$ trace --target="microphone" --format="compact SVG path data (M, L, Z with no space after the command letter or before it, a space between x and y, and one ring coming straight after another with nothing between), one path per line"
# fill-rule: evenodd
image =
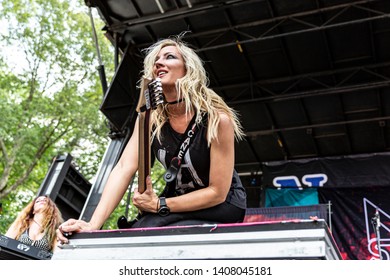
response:
M378 230L380 225L380 220L378 208L377 210L376 208L374 216L372 216L371 221L374 228L374 229Z
M380 218L378 209L376 209L375 213L376 225L379 230L380 224Z

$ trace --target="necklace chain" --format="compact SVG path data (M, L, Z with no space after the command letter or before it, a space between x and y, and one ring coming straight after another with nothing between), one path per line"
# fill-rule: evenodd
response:
M33 222L37 224L41 229L43 227L34 219L33 218Z

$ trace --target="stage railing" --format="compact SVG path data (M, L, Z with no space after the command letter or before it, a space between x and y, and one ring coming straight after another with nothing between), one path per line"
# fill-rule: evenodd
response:
M296 219L300 220L305 219L309 219L312 217L316 217L325 220L331 231L331 204L330 202L327 204L320 204L304 206L289 206L275 207L253 208L247 208L246 214L244 222L260 222L275 221L292 220Z

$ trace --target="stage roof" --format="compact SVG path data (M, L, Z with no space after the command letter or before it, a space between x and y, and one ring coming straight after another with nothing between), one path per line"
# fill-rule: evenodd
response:
M236 169L242 174L259 172L263 163L291 160L346 156L389 152L390 132L389 128L390 108L390 0L364 1L338 0L223 0L208 1L196 0L92 0L85 3L97 9L106 26L103 31L117 49L118 71L106 94L102 110L119 130L132 122L125 116L134 111L138 95L135 85L139 77L143 55L142 50L159 39L189 31L183 39L195 48L205 62L211 86L227 103L238 111L247 136L236 148Z

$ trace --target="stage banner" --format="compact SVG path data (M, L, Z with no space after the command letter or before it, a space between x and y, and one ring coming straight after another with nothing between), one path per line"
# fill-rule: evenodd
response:
M317 189L313 188L309 188L301 190L291 189L276 189L267 187L265 190L265 207L269 207L292 206L305 206L318 204L319 202L317 191Z
M353 260L382 259L390 259L390 166L390 153L374 155L365 155L350 157L292 161L279 163L271 163L263 165L263 184L266 189L266 202L271 206L297 205L301 201L303 206L309 200L315 198L315 190L318 196L319 203L331 204L331 218L332 232L336 242L344 258ZM307 199L302 196L308 190L312 190ZM281 196L282 192L278 193L278 190L285 190L285 197ZM291 195L302 191L301 196Z
M277 163L270 163L263 165L263 183L265 187L287 188L296 188L300 189L308 187L341 187L345 188L349 187L386 186L390 186L390 154L374 155L337 158L327 158L321 159L292 161Z
M335 240L344 259L353 260L375 260L379 259L386 260L390 260L390 187L380 187L368 186L370 187L338 188L319 188L318 192L320 203L327 203L331 200L331 211L332 233Z

